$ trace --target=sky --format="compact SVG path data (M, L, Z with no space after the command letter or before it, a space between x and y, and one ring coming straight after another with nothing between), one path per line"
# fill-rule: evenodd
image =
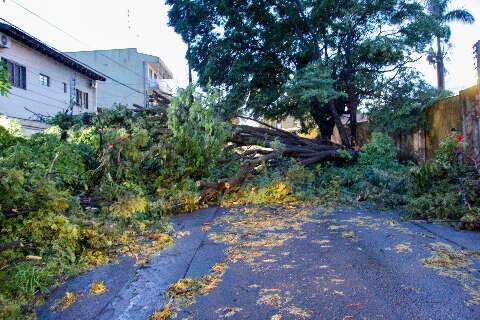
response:
M71 51L136 47L142 52L160 57L173 72L176 86L183 87L188 84L188 65L185 59L186 45L168 24L168 8L162 0L0 0L0 16L61 51ZM451 24L452 34L451 40L452 46L449 50L449 57L446 63L447 74L446 79L447 88L454 92L476 84L476 73L472 45L480 39L480 0L452 0L451 8L466 8L478 19L474 25ZM423 59L415 66L422 72L429 83L436 85L436 70ZM45 20L60 28L63 32L48 24ZM35 13L38 17L21 7L22 6Z

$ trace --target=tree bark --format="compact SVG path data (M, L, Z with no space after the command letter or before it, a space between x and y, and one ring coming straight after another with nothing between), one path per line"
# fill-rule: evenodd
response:
M191 60L190 51L190 39L187 44L187 48L188 66L188 71L189 85L191 85L193 81L192 72Z
M438 90L445 90L445 75L444 64L442 48L441 43L441 39L438 35L436 38L437 44L437 57L436 61L437 69L437 76Z
M334 101L330 101L328 105L330 113L331 113L336 126L339 132L342 142L342 143L346 148L350 148L350 144L347 132L346 131L345 127L341 121L341 118L337 111Z
M333 134L334 126L335 128L335 123L333 119L329 113L325 112L321 112L320 108L321 108L319 104L315 100L314 106L311 112L312 117L319 129L320 133L319 137L322 142L330 141Z

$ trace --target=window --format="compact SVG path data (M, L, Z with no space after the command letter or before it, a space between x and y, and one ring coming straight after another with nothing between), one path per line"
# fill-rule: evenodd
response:
M82 91L78 89L76 89L76 99L75 101L77 106L79 106L88 109L89 105L88 93Z
M67 93L67 83L63 83L63 89L64 93Z
M9 80L12 86L17 88L26 89L26 68L23 66L13 61L2 58L2 62L6 63L9 76Z
M42 74L41 75L40 73L39 78L41 85L48 87L50 86L50 77L46 75Z

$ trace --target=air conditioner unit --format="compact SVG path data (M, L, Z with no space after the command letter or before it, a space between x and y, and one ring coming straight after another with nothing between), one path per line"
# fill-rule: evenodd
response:
M5 35L0 33L0 48L10 48L11 44L11 40Z

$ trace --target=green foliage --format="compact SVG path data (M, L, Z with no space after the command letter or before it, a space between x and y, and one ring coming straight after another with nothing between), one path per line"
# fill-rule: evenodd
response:
M218 102L218 97L212 92L207 95L194 92L195 87L191 87L179 91L177 95L172 101L168 109L168 127L172 130L174 142L175 152L179 157L176 159L181 163L176 168L179 176L189 176L193 178L200 178L205 174L210 174L216 166L216 162L222 155L222 151L228 136L228 125L215 116L213 112L213 108Z
M476 228L480 228L480 221L477 214L480 203L479 195L480 187L479 183L480 173L474 168L466 164L462 160L462 144L457 141L456 135L452 134L440 143L435 159L412 169L410 176L410 185L408 195L407 210L414 216L429 219L443 219L464 220L465 227Z
M358 161L360 165L367 166L374 166L380 168L387 169L397 165L398 163L396 160L396 150L394 142L390 137L384 134L376 132L373 132L371 136L371 141L367 145L363 146Z
M8 92L11 87L10 81L9 80L9 76L6 64L4 62L0 61L0 96L5 96Z
M435 30L432 17L425 13L422 1L399 0L353 1L321 0L263 2L242 0L233 2L221 1L168 0L170 23L189 45L188 58L199 77L199 83L203 86L209 84L225 90L225 100L221 108L231 111L227 115L231 116L243 111L251 112L255 116L264 116L268 118L281 118L291 115L301 120L306 127L319 126L322 133L328 133L333 129L334 117L331 106L341 115L356 110L358 106L378 96L395 77L400 77L417 55L422 53L431 40Z
M399 131L406 131L423 125L425 118L425 112L428 107L438 99L446 95L446 92L440 93L426 82L416 73L406 73L403 76L387 84L379 94L373 99L367 103L369 121L369 125L372 130L390 134Z
M202 178L219 178L216 162L222 155L228 129L210 110L217 97L213 95L196 93L193 88L181 92L168 110L163 107L135 112L121 106L111 110L103 110L96 115L78 115L59 114L50 120L52 127L45 132L22 138L16 125L2 120L0 130L0 243L22 243L0 252L0 318L22 318L31 311L37 295L46 293L51 285L64 278L86 268L107 262L119 255L127 254L145 257L172 243L166 217L172 213L192 211L198 207L198 192L195 181Z
M320 206L328 208L344 205L354 205L361 201L368 201L375 204L380 208L388 208L397 207L404 204L405 180L409 167L401 164L396 160L396 151L392 139L382 133L374 133L370 143L363 147L357 161L351 158L350 152L346 158L350 160L341 164L335 163L326 163L312 167L305 167L294 161L284 161L276 167L267 169L264 175L258 176L248 183L235 194L227 194L226 203L254 204L273 203L300 203L312 206Z

